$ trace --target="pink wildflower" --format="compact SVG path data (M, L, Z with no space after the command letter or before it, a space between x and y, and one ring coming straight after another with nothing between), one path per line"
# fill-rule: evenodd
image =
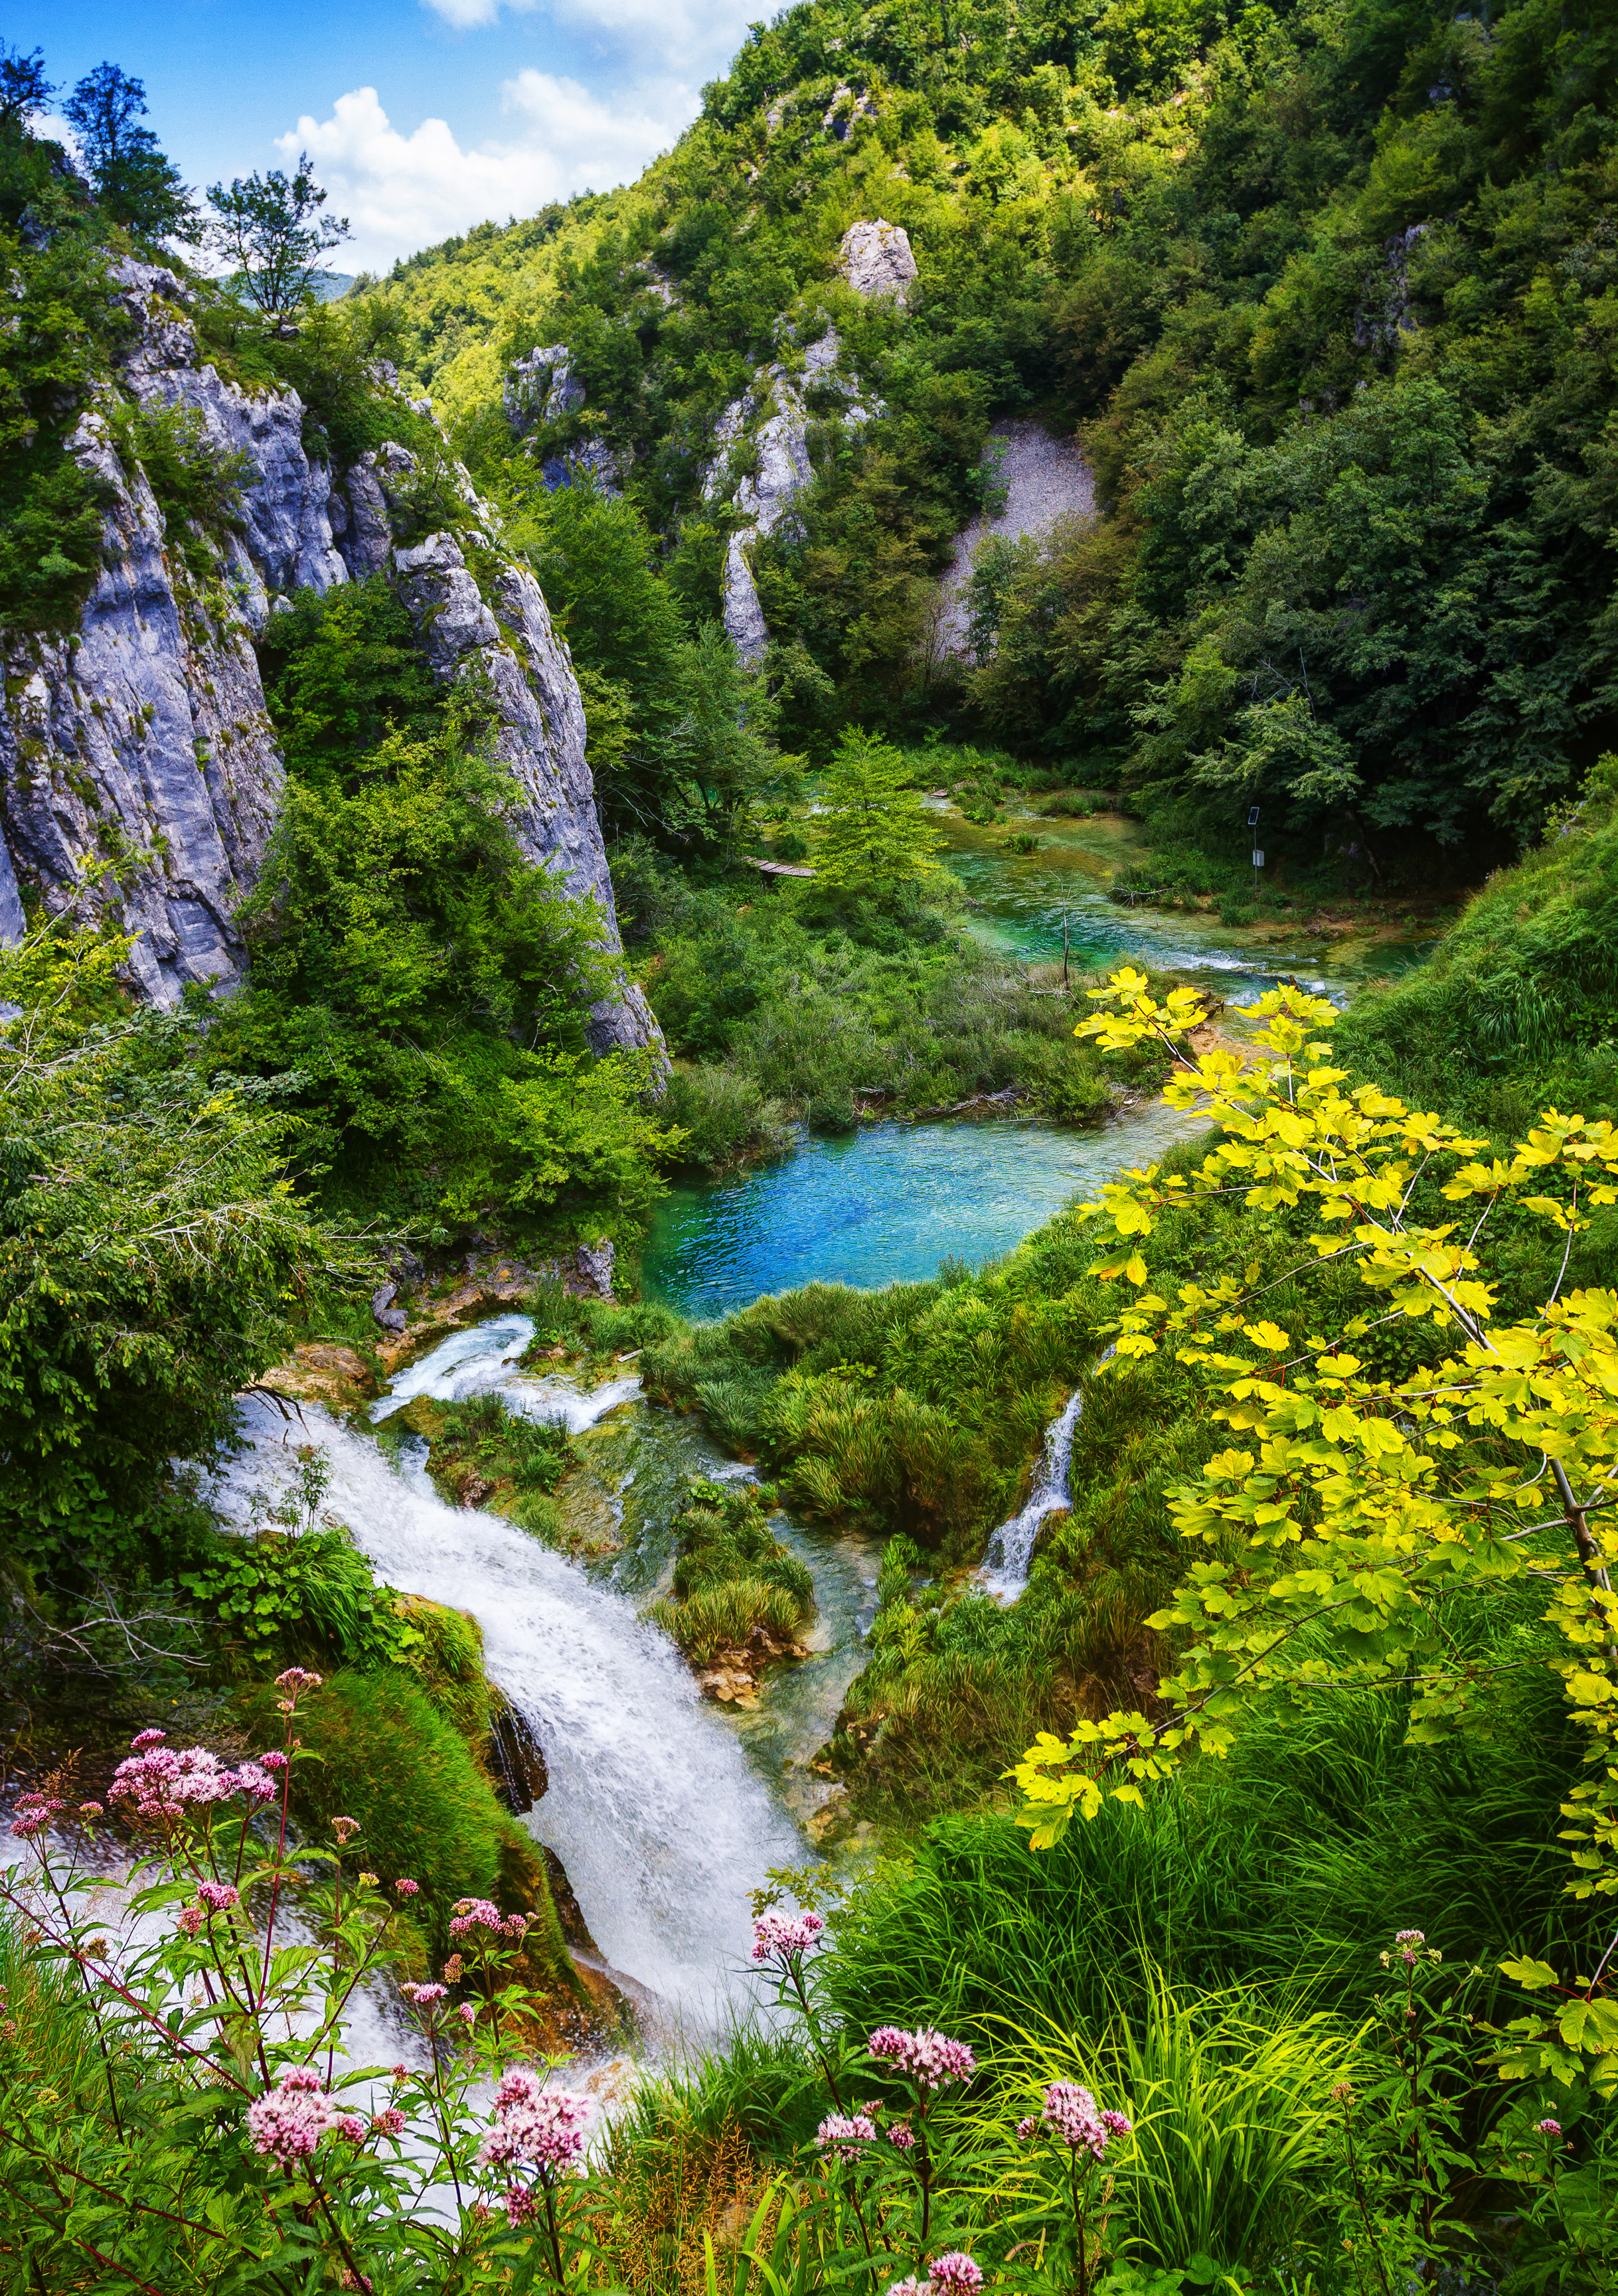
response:
M289 1758L285 1752L277 1750L266 1752L257 1758L259 1766L264 1769L277 1772L289 1767Z
M138 1753L164 1743L168 1735L165 1730L155 1728L148 1728L138 1733L130 1742L132 1751Z
M275 1800L277 1790L275 1782L260 1761L248 1760L241 1764L236 1773L237 1788L251 1800L260 1803Z
M103 1805L98 1801L89 1800L79 1805L79 1816L86 1817L95 1817L104 1814Z
M975 2056L970 2047L932 2029L919 2029L910 2033L892 2027L879 2027L869 2036L867 2046L872 2056L889 2062L924 2088L934 2089L971 2080L976 2071Z
M419 1894L419 1884L412 1879L401 1878L393 1884L397 1895L408 1898Z
M197 1897L210 1914L228 1910L240 1905L239 1890L232 1883L204 1881L198 1887Z
M755 1964L775 1961L785 1964L797 1958L815 1945L825 1927L823 1916L810 1911L793 1915L768 1913L756 1918L753 1924L754 1940L751 1956Z
M357 2144L364 2142L366 2133L365 2122L357 2115L351 2113L341 2116L336 2123L339 2133L350 2141Z
M914 2131L908 2121L901 2120L891 2125L886 2132L890 2143L902 2152L913 2149L916 2142Z
M1026 2142L1039 2132L1040 2126L1039 2120L1032 2115L1023 2119L1017 2124L1015 2133L1018 2139Z
M294 1697L322 1686L323 1677L320 1674L308 1671L299 1667L292 1667L275 1677L275 1686Z
M480 1898L464 1898L456 1902L448 1932L451 1939L467 1939L481 1930L494 1938L504 1935L520 1939L525 1935L530 1923L530 1916L520 1913L505 1918L489 1900Z
M359 1822L348 1816L335 1816L332 1821L333 1830L336 1834L340 1844L346 1844L349 1840L360 1830Z
M1560 2124L1553 2119L1545 2119L1535 2125L1536 2132L1552 2138L1560 2137L1563 2132Z
M851 2116L830 2114L818 2126L816 2141L818 2146L846 2165L860 2158L863 2148L875 2140L877 2132L875 2123L866 2113L861 2112Z
M508 2187L502 2196L510 2228L519 2229L533 2222L538 2213L538 2205L532 2188L518 2184Z
M184 1906L177 1917L178 1928L188 1937L194 1939L201 1931L205 1917L202 1908L197 1906Z
M10 1829L13 1837L26 1841L48 1828L53 1816L65 1806L63 1802L37 1796L24 1796L19 1802L19 1814Z
M388 2107L374 2116L372 2127L377 2133L395 2137L403 2133L407 2126L406 2115L396 2107Z
M475 2021L478 2013L476 2005L467 2002L460 2005L456 2013L469 2029Z
M537 2166L546 2183L581 2168L587 2133L594 2109L589 2098L564 2091L545 2089L538 2075L521 2066L506 2071L496 2091L493 2128L481 2146L478 2159L485 2165L508 2169L522 2165Z
M1060 2081L1047 2087L1040 2117L1062 2143L1076 2152L1087 2151L1096 2162L1103 2159L1110 2138L1091 2092L1079 2084Z
M932 2296L932 2283L927 2279L912 2276L891 2284L887 2292L887 2296Z
M431 2007L448 1997L448 1987L436 1983L407 1983L400 1986L400 1992L419 2009Z
M1132 2122L1124 2115L1113 2110L1105 2110L1101 2115L1102 2125L1110 2137L1121 2138L1132 2134Z
M247 2124L256 2152L273 2157L284 2168L313 2153L320 2138L337 2117L315 2070L306 2065L283 2069L275 2088L264 2092L247 2111Z
M983 2277L981 2270L968 2254L956 2251L934 2259L931 2267L931 2282L936 2296L974 2296L982 2288Z
M110 1799L134 1802L134 1816L144 1820L171 1818L193 1807L203 1807L227 1800L241 1788L237 1773L222 1767L217 1757L201 1746L178 1751L158 1745L125 1759L115 1773L110 1790Z

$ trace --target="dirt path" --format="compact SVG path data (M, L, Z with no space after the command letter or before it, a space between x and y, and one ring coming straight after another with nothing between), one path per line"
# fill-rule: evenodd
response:
M976 545L990 536L1014 538L1044 533L1058 517L1070 512L1091 515L1095 508L1093 479L1088 466L1070 439L1056 437L1032 421L1006 421L995 424L990 435L990 451L1002 440L1006 449L999 476L1006 491L1005 508L993 518L978 517L957 537L955 559L941 582L943 611L939 630L940 651L961 652L965 648L967 620L965 589Z

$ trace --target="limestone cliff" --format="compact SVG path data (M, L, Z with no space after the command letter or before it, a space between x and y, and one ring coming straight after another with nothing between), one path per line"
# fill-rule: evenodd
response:
M742 660L751 663L760 658L767 642L766 625L747 554L751 543L775 531L812 476L807 440L811 413L805 398L816 387L843 424L864 423L876 410L863 399L853 381L840 374L842 347L836 329L831 328L805 348L800 358L775 363L759 372L750 390L726 408L717 425L703 496L710 502L729 497L746 523L730 534L723 574L724 625ZM855 224L844 234L838 266L856 294L904 297L917 270L905 230L879 220Z
M306 451L298 393L245 390L202 361L179 279L163 268L126 262L119 275L132 327L105 403L81 419L70 448L101 487L104 505L103 567L76 631L63 638L12 638L4 647L4 708L0 712L0 935L16 939L28 906L113 915L132 936L131 983L149 1001L169 1006L190 983L230 983L242 970L234 913L253 883L276 812L284 771L267 709L252 641L290 593L386 573L410 610L433 673L447 682L476 672L496 695L498 747L513 782L513 824L527 854L600 902L612 949L620 946L585 749L585 721L577 681L532 575L499 556L496 537L468 482L463 490L495 572L486 598L454 538L437 533L407 548L395 540L393 503L416 462L400 445L369 453L340 479ZM215 446L247 457L241 520L210 578L199 578L183 554L138 463L119 452L110 417L118 395L148 408L193 408ZM661 1046L642 995L627 982L591 1013L595 1047Z

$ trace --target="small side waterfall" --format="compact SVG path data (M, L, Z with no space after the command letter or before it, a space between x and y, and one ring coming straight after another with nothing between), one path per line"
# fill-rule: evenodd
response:
M390 1585L471 1612L482 1628L488 1669L543 1750L550 1784L525 1822L562 1858L589 1928L609 1962L657 1994L691 2028L705 2028L720 2014L750 1947L747 1896L770 1866L799 1862L804 1845L718 1715L706 1706L672 1644L638 1618L628 1602L501 1517L448 1506L434 1493L419 1457L398 1472L371 1443L309 1405L289 1430L276 1413L255 1403L243 1413L248 1447L221 1477L217 1495L226 1511L245 1520L251 1494L291 1473L299 1440L324 1446L333 1467L327 1503ZM455 1363L419 1363L406 1378L417 1394L436 1386L504 1385L515 1332L484 1324L482 1349L452 1341ZM601 1398L573 1392L574 1414L587 1423Z
M1064 1410L1048 1426L1032 1493L1025 1505L991 1535L978 1576L984 1590L1004 1603L1014 1601L1026 1585L1039 1529L1046 1515L1070 1504L1069 1478L1074 1432L1082 1411L1083 1390L1077 1387Z

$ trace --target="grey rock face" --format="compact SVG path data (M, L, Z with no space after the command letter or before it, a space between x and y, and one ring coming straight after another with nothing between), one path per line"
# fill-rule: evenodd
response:
M556 638L540 587L528 570L511 563L501 570L490 611L452 537L441 533L392 554L401 595L421 631L424 652L435 675L447 681L478 675L488 682L501 727L495 744L521 793L512 823L529 858L565 876L576 897L595 898L604 918L609 948L620 951L613 895L594 805L593 781L585 758L586 729L582 701L566 650ZM616 994L592 1007L587 1034L594 1050L653 1048L661 1070L661 1035L640 990L624 980Z
M576 679L532 575L510 564L497 577L491 608L448 536L395 551L391 499L417 466L406 448L389 444L362 457L335 489L326 465L305 453L298 394L242 391L200 359L180 281L162 267L126 262L118 275L136 329L121 378L144 407L190 407L218 447L248 456L241 536L231 537L218 580L198 584L170 539L145 475L125 472L105 418L92 412L80 422L70 448L106 490L103 570L71 639L19 638L4 646L4 707L0 709L0 935L14 942L25 928L24 897L53 914L111 915L132 936L131 983L149 1001L169 1006L192 982L230 983L242 969L234 912L256 882L284 782L251 641L292 592L389 573L415 612L428 660L440 678L466 676L474 660L489 679L502 726L497 746L520 791L515 824L525 852L600 903L612 950L620 946L585 749L584 715ZM597 1050L651 1046L661 1059L661 1037L644 999L627 981L591 1012L588 1034ZM462 472L464 496L485 529L492 523ZM94 878L96 865L111 860L117 874Z
M717 500L727 488L737 446L747 439L757 467L735 478L734 505L748 521L747 529L731 535L723 574L723 614L726 628L743 661L756 661L768 642L764 619L745 551L752 539L774 532L813 474L806 443L809 416L803 396L812 384L834 382L842 347L835 329L829 329L805 350L801 375L794 375L779 362L760 371L750 391L727 407L715 429L715 452L704 482L704 499ZM873 410L844 382L842 422L851 425L867 422Z
M232 914L251 885L272 824L283 778L244 618L199 605L169 565L161 514L144 477L127 478L101 416L80 422L72 451L109 488L106 560L76 640L23 640L6 650L7 708L0 716L0 821L8 857L4 875L34 888L52 914L76 909L87 922L111 905L135 939L130 961L134 986L152 1002L171 1005L187 984L232 979L240 965ZM118 879L86 889L86 864L115 858ZM22 921L13 909L9 937L15 938Z
M906 229L880 219L854 223L844 235L837 260L850 286L862 296L890 295L903 299L918 273Z
M585 480L594 482L600 491L614 497L621 492L622 472L620 454L600 439L586 439L563 454L546 457L540 464L540 472L547 488L553 490Z
M172 272L131 261L119 267L125 301L142 327L137 347L124 366L125 380L144 406L195 408L210 442L224 453L244 453L257 476L242 498L246 554L266 589L285 593L302 586L323 592L346 577L343 563L334 546L327 505L332 488L326 464L310 462L301 440L303 405L296 391L251 394L220 379L211 364L199 366L195 336L180 306L184 290Z
M517 435L522 435L538 421L554 423L581 407L586 403L587 390L573 373L570 353L565 346L538 347L512 365L502 397L506 413Z

